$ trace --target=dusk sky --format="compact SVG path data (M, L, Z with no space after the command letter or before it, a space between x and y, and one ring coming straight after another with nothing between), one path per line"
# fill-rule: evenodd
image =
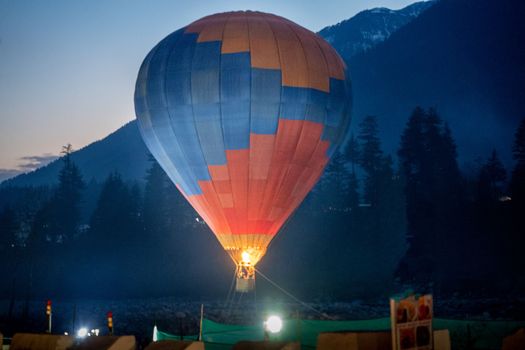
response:
M218 12L248 9L274 13L286 17L311 30L316 31L351 17L360 11L376 7L401 8L413 2L409 0L294 0L171 1L132 1L128 0L98 1L89 0L21 1L0 0L0 107L0 181L11 173L30 170L55 158L63 144L71 143L76 150L106 136L134 118L133 93L136 76L142 60L153 46L171 32L204 16Z

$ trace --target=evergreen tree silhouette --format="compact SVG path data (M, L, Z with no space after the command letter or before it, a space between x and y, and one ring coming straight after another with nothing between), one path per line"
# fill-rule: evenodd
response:
M4 252L4 254L0 253L0 256L2 256L10 249L15 247L18 243L17 235L19 228L19 223L16 216L16 212L8 204L0 213L0 252Z
M347 201L347 205L353 212L358 208L360 200L359 189L359 180L357 176L356 168L359 164L360 154L359 143L353 133L352 133L348 142L344 150L344 156L345 162L349 162L351 167L351 171L348 177Z
M515 136L513 147L513 157L516 163L512 172L512 176L511 180L510 189L513 205L518 210L525 208L525 119L523 119L517 129Z
M500 199L504 192L504 187L506 179L506 171L497 154L496 150L494 149L487 161L480 170L478 177L478 201L482 203L490 204L495 202Z
M159 240L156 244L160 244L167 233L169 227L167 195L168 177L154 158L150 156L151 167L147 170L142 209L142 214L144 225L145 233L148 237L147 242L154 243Z
M352 133L346 146L344 151L344 155L346 159L347 162L350 162L351 166L351 170L352 174L356 174L356 167L359 163L360 155L359 143L353 133Z
M95 209L92 215L90 223L90 239L96 241L111 250L116 246L129 244L130 237L134 237L141 226L140 219L137 214L139 212L138 207L138 200L126 183L122 179L120 173L114 172L107 177L104 183Z
M141 284L141 279L147 274L146 267L142 262L143 257L142 252L143 225L141 220L140 205L142 200L139 187L136 183L129 185L125 183L119 173L113 171L104 182L97 203L90 220L90 228L84 237L83 250L84 273L86 277L84 282L85 288L94 293L109 293L113 296L132 294Z
M369 115L365 117L358 127L360 131L358 137L360 144L359 163L365 174L363 196L364 201L372 206L377 204L380 194L380 190L377 185L382 170L385 164L378 134L378 128L377 117Z
M451 273L447 272L452 264L457 264L461 258L456 247L466 242L459 240L460 231L463 226L460 208L463 206L462 178L457 163L456 147L449 126L444 124L435 109L424 110L417 106L412 113L403 132L398 153L403 178L405 182L407 229L409 248L398 271L403 279L418 281L428 286L442 283Z
M364 174L363 200L366 205L358 211L359 215L357 219L359 224L355 226L362 238L363 247L367 252L367 258L374 267L367 267L375 278L366 282L369 288L374 288L380 290L387 287L392 282L395 268L405 249L405 219L404 214L405 208L402 187L394 171L392 157L384 155L378 134L379 128L376 116L368 116L361 122L358 136L359 144L359 164Z
M71 144L62 147L62 159L63 165L58 176L58 185L54 190L50 199L42 204L38 211L36 212L32 227L30 242L34 244L43 244L64 243L73 238L78 234L79 225L81 217L81 204L83 192L85 185L78 167L71 158L73 150Z
M516 278L513 285L518 286L525 287L525 278L522 267L525 263L523 251L525 244L525 215L524 217L525 209L525 119L523 119L517 129L515 136L513 147L513 157L515 161L515 165L513 169L510 185L512 216L512 235L509 239L511 247L509 256L512 256L509 265L513 272Z
M323 178L323 195L325 199L325 206L328 210L335 211L345 211L348 205L347 201L349 193L348 191L348 187L350 180L350 176L346 167L344 155L340 152L338 150L332 157L328 165L325 170L325 174Z
M71 144L67 144L62 150L64 164L59 173L59 184L56 192L56 196L55 200L60 219L57 222L57 226L56 239L63 241L74 237L77 233L81 215L81 207L82 193L85 187L80 171L77 165L72 161L71 156L73 150Z

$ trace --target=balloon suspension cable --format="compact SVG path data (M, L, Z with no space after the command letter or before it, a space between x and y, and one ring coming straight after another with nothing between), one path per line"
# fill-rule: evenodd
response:
M255 312L256 316L258 314L257 299L257 291L255 287L254 289L254 304Z
M237 301L236 306L239 307L241 303L241 301L243 297L243 295L246 293L238 293L239 295L239 297Z
M231 313L231 308L233 304L233 300L235 296L234 290L235 288L235 282L237 277L237 273L235 270L232 277L232 279L228 293L226 298L225 307L226 305L225 309L229 312L227 313Z
M297 302L305 307L326 318L331 320L335 320L335 318L330 316L325 313L324 313L310 305L309 305L298 298L278 285L277 283L273 281L258 269L254 267L255 271L262 277L279 290Z

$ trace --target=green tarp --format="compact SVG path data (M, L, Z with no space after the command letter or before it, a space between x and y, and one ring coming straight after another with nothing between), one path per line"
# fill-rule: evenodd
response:
M453 349L467 349L469 345L477 349L500 349L503 338L513 333L518 329L525 327L525 321L475 321L440 319L434 319L433 325L434 329L448 329L450 332ZM381 318L370 320L342 321L296 320L283 320L283 330L277 335L271 335L271 340L294 341L299 340L305 349L315 348L318 334L322 332L347 331L390 331L390 318ZM236 325L222 324L204 318L203 323L203 339L206 344L206 349L220 350L229 348L234 344L242 340L263 340L264 336L262 323L258 325ZM180 339L179 336L157 331L157 340ZM187 340L196 340L197 335L183 337Z

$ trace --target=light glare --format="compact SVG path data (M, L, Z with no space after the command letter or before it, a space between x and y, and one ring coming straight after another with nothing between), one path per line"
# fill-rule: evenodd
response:
M251 258L249 253L245 251L243 251L241 255L242 261L244 263L249 263L251 262Z
M281 331L283 323L282 322L281 318L277 316L270 316L265 323L265 326L268 331L272 333L277 333Z
M80 338L83 338L87 336L88 332L88 329L84 327L80 328L77 332L77 336Z

